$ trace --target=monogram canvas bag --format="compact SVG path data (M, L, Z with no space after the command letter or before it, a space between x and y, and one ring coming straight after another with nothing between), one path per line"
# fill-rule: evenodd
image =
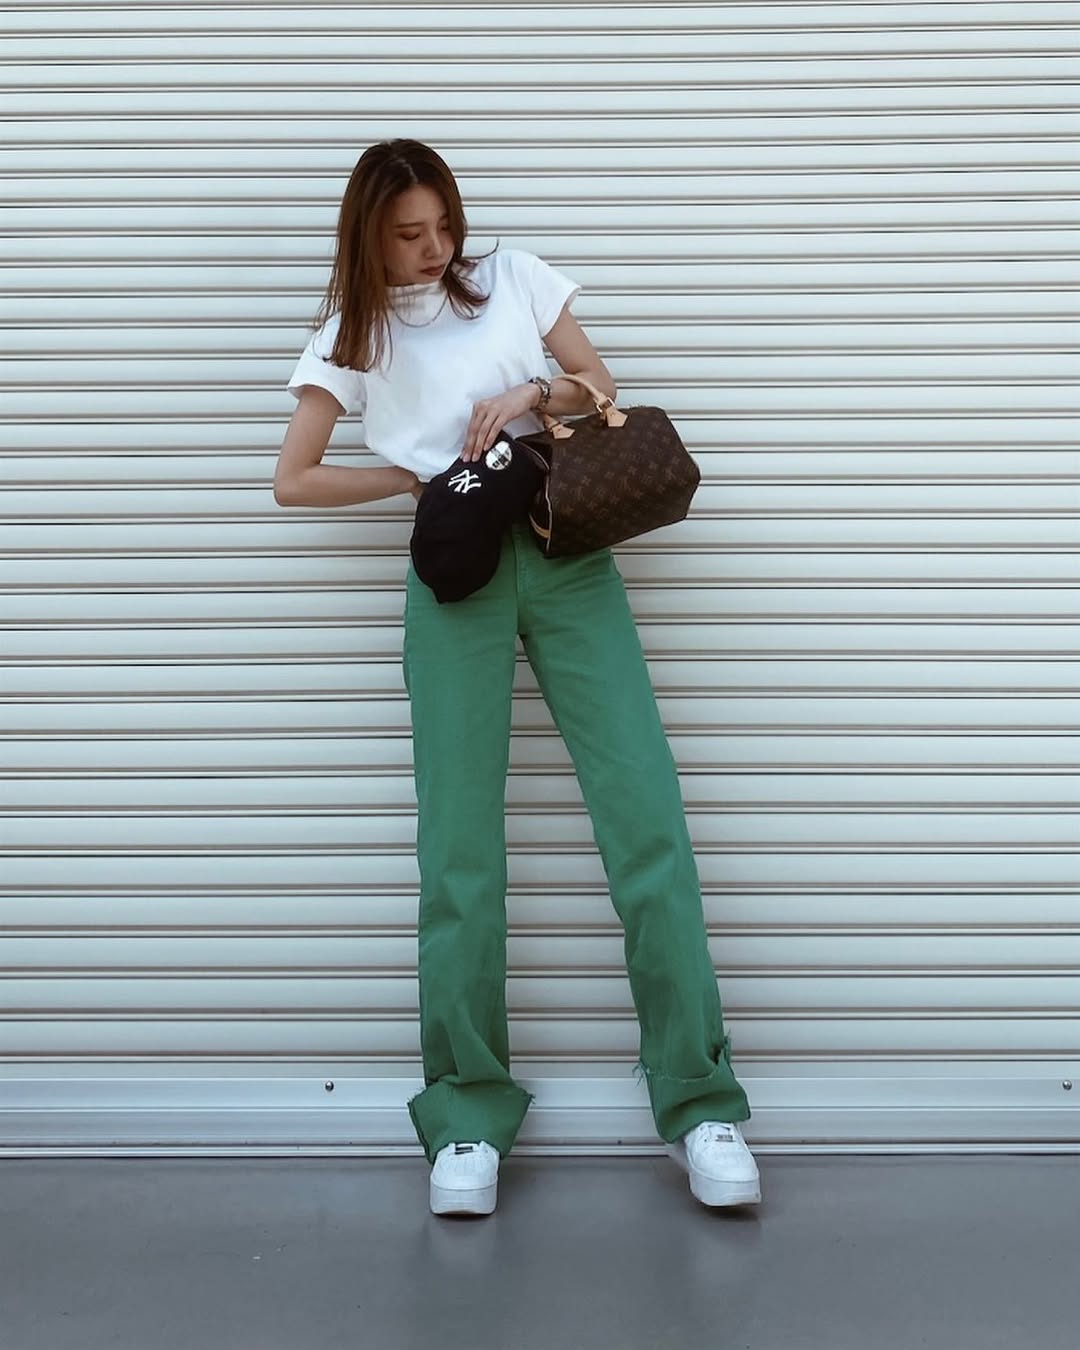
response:
M604 548L685 518L701 474L665 411L655 406L630 406L624 411L581 376L563 375L586 388L593 400L596 412L566 424L542 413L546 430L515 438L539 451L548 467L544 482L530 510L530 522L538 547L550 559L580 554Z

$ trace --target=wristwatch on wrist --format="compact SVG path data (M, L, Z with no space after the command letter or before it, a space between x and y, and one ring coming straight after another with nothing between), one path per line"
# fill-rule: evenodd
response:
M540 398L536 406L536 411L542 411L547 405L551 396L551 381L541 376L535 376L530 378L529 382L537 385L541 392Z

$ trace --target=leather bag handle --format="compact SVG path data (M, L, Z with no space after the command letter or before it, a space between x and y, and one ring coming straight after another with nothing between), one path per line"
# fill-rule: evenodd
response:
M578 384L587 390L593 401L596 410L607 426L615 427L621 426L627 421L627 415L619 410L611 398L605 395L583 377L573 374L561 373L556 378L568 379ZM542 411L540 414L546 430L556 439L570 438L574 433L574 428Z

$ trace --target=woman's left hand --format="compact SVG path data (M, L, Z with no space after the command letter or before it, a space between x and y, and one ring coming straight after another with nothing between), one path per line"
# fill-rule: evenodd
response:
M535 407L538 400L538 387L530 382L514 387L497 396L475 402L460 458L465 462L472 462L480 458L495 442L501 429L507 424Z

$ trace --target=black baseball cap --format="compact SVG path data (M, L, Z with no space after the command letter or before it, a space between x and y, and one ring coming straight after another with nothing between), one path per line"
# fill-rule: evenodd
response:
M491 447L478 461L466 463L459 457L450 467L427 482L417 505L409 552L418 578L431 588L440 603L462 600L488 583L498 568L502 536L511 523L524 517L543 483L547 465L539 451L502 431Z

